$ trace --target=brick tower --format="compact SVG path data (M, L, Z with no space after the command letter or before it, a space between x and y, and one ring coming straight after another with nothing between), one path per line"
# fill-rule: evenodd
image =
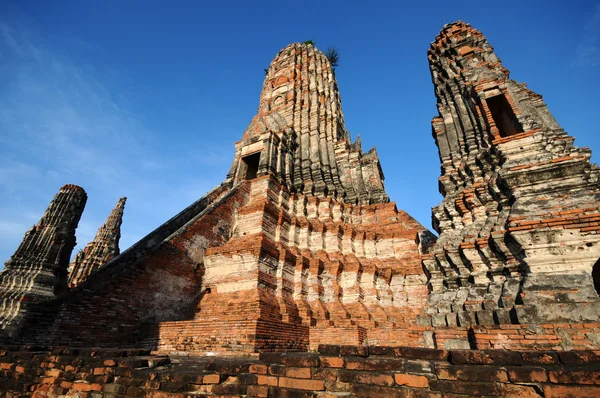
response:
M270 65L263 86L258 111L236 146L235 159L226 180L234 184L246 184L249 190L248 202L239 209L230 240L222 246L207 249L202 287L207 292L200 302L196 318L231 325L253 321L255 349L305 349L335 337L340 342L359 344L366 340L406 339L406 333L392 333L390 328L401 325L416 303L423 304L427 292L418 254L435 240L426 229L390 202L383 185L383 174L375 148L363 154L360 142L352 143L345 126L335 74L326 56L312 45L295 43L283 48ZM221 333L229 333L230 328L224 325ZM223 315L224 306L232 309Z
M379 343L419 345L423 335L409 330L427 303L427 284L420 257L435 241L434 236L405 212L398 211L385 192L381 167L375 148L363 154L360 141L352 143L346 129L335 74L326 56L310 44L291 44L279 52L267 71L257 113L235 147L234 161L224 183L168 221L127 250L88 275L86 283L73 288L46 333L33 324L22 340L74 345L142 344L164 351L247 353L263 351L304 350L332 340L346 344ZM80 264L72 272L74 286L78 281ZM94 242L84 250L84 257L93 252Z
M509 71L504 67L483 35L464 22L446 25L431 47L428 54L439 114L431 123L442 166L440 189L445 199L433 211L434 226L440 235L435 249L423 260L429 274L431 320L436 327L521 323L538 325L552 323L597 322L600 314L599 298L592 281L592 268L600 257L600 191L598 167L590 162L591 150L573 146L574 138L566 134L549 112L541 96L528 89L525 84L509 79Z
M326 56L312 45L302 44L292 44L281 50L269 67L263 86L257 113L244 133L243 139L236 144L235 159L227 178L236 182L256 176L272 175L291 192L338 199L351 204L388 203L389 199L383 185L383 175L375 147L363 155L360 140L352 144L345 126L341 105L341 100L334 72Z
M12 336L20 330L22 320L27 314L28 310L37 304L51 301L65 292L67 288L67 268L72 251L76 243L75 231L86 203L87 196L84 190L77 186L69 184L62 187L50 204L40 221L28 231L16 252L5 264L5 268L0 275L0 296L2 300L2 305L0 309L0 323L4 336Z
M127 198L125 197L119 199L117 204L110 214L106 221L99 229L94 239L86 245L84 249L78 253L69 265L68 283L69 287L74 287L86 280L90 274L96 271L114 257L120 253L119 246L120 232L125 204Z

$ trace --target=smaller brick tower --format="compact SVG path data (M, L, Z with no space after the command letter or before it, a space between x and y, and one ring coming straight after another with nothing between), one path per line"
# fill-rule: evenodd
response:
M75 231L87 200L87 195L81 187L69 184L62 187L50 204L40 221L28 231L16 252L5 264L5 269L0 275L0 324L3 336L11 336L18 332L24 317L33 305L52 300L67 289L67 267L73 249L76 243Z
M119 199L117 204L103 225L99 229L94 239L81 251L77 254L69 266L68 283L69 287L75 287L87 279L89 275L96 271L114 257L119 255L120 251L119 247L120 233L125 204L127 198L124 197Z
M553 325L567 323L587 323L590 328L597 323L600 312L600 299L593 286L592 269L600 257L600 175L598 166L590 162L591 150L573 145L574 139L558 125L540 96L511 78L483 34L461 21L445 26L430 48L428 54L439 114L432 122L433 133L439 152L443 172L439 180L444 199L433 211L434 228L440 233L436 246L423 262L428 274L430 312L433 327L506 324ZM578 342L565 338L563 344L569 346Z

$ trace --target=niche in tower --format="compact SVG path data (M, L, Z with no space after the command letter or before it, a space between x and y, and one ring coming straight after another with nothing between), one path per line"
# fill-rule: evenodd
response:
M518 121L510 105L507 100L504 94L491 97L486 99L486 102L490 111L495 124L499 131L501 137L506 137L523 132L522 126Z
M256 178L260 160L260 151L251 155L246 156L242 158L243 166L242 174L245 180L250 180Z
M598 260L594 265L592 269L592 276L594 287L599 296L600 294L600 260Z

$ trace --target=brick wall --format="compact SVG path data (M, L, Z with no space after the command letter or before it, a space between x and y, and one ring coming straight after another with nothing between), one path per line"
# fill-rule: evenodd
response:
M600 351L538 352L442 350L402 347L333 346L321 345L317 353L261 354L258 358L192 357L173 357L153 355L143 350L80 350L61 348L0 347L0 389L6 396L39 397L75 396L80 397L186 397L190 396L253 397L338 397L342 396L379 397L517 396L524 397L589 397L600 396Z
M157 346L159 337L157 328L145 326L164 322L193 319L196 307L201 298L202 263L206 247L222 244L229 238L229 230L235 207L244 202L248 190L243 186L235 190L218 189L209 194L202 205L190 210L193 205L166 223L94 274L84 283L76 288L61 301L41 309L28 320L22 342L37 344L64 344L84 346L136 346L141 341L150 346Z

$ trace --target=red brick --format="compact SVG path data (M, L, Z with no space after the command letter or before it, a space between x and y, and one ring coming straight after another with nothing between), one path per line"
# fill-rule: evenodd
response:
M344 358L340 357L321 357L321 365L324 367L338 368L342 368L344 365Z
M305 390L317 391L321 391L325 389L324 385L324 381L320 380L302 379L296 379L284 377L279 377L279 387L287 388L291 388Z
M91 384L82 382L74 382L72 388L76 391L83 391L81 392L91 391Z
M327 368L312 368L311 377L311 378L321 380L333 381L337 380L337 371L333 369Z
M435 371L439 379L444 380L457 380L457 375L455 371L454 370L450 370L450 366L438 366L436 365Z
M545 369L540 367L512 367L507 369L509 378L513 382L546 382L548 379L548 377Z
M90 391L102 391L103 387L101 384L95 383L91 383L89 389L90 387Z
M364 370L387 371L402 370L405 360L401 358L346 358L345 364L345 368L349 370Z
M278 377L262 375L258 375L257 384L262 385L277 386L278 384Z
M399 385L405 385L410 387L425 388L429 387L429 383L428 379L424 376L413 375L397 373L394 377L395 382Z
M548 364L558 364L559 362L557 354L553 352L523 352L522 355L523 359L526 363L539 364L547 365Z
M251 364L249 368L249 372L251 373L260 374L266 375L268 372L268 365L256 364Z
M248 396L261 397L261 398L268 397L268 391L269 391L267 386L250 385L247 390L247 394Z
M550 382L554 383L567 384L600 384L600 369L593 371L580 371L572 369L567 370L553 370L549 371L549 378Z
M369 384L387 386L391 386L395 383L392 375L388 374L378 374L374 372L364 372L344 371L339 373L339 377L340 381L349 382L354 382L364 384Z
M540 398L540 394L539 394L534 386L530 386L507 384L501 384L501 388L502 396L508 397L531 398Z
M218 374L211 374L209 375L205 375L202 380L203 384L216 384L220 383L220 378L222 377Z
M59 377L61 376L63 372L61 370L57 369L51 369L44 372L45 375L51 377Z
M587 397L591 398L596 397L600 397L600 387L592 386L576 386L554 385L545 385L543 389L545 398L582 398Z

